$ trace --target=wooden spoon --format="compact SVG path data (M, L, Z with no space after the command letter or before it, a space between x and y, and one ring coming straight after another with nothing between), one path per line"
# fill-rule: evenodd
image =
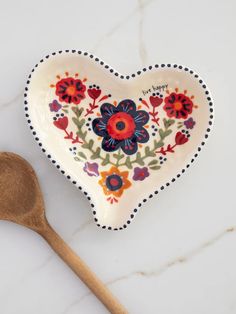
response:
M44 203L40 187L35 172L29 163L18 155L11 153L2 152L0 155L0 219L11 221L29 228L35 231L43 237L55 251L91 290L110 312L116 314L123 314L128 312L118 301L107 288L96 276L89 268L61 238L52 228L46 220Z

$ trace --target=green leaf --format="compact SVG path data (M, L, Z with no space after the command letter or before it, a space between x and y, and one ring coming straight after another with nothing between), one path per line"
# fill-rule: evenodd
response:
M164 131L163 129L159 129L159 133L161 140L165 139L165 137L166 137L173 132L171 131L173 130L169 130L171 129Z
M129 155L126 159L125 164L126 165L128 169L132 169L132 164L130 160L130 159Z
M136 160L137 163L142 166L146 164L142 161L144 160L139 159L141 160Z
M77 118L73 117L72 116L72 120L76 126L78 126L79 120Z
M124 154L113 154L113 157L119 161L120 160L124 157Z
M153 166L151 167L150 168L150 169L154 170L158 170L162 167L160 166Z
M64 111L66 113L68 113L68 110L64 109L61 110Z
M101 148L99 147L98 147L95 152L91 155L91 158L92 160L96 159L100 157Z
M136 161L135 159L136 163L138 163L140 165L144 165L145 164L143 160L142 159L141 154L139 151L136 155Z
M165 128L167 129L168 128L175 123L175 120L171 119L168 119L164 118L163 120Z
M154 148L156 149L161 147L164 146L164 142L161 140L157 142L158 141L154 140Z
M154 151L151 151L149 147L147 145L145 148L145 155L149 157L155 157L156 156Z
M89 143L86 143L86 142L80 146L83 148L88 149L89 149Z
M85 123L85 119L80 119L82 120L78 120L77 124L78 128L82 128L82 127Z
M80 107L82 108L75 107L72 107L72 109L78 119L80 117L84 109L85 108Z
M148 163L148 166L153 166L157 164L158 164L158 160L154 160L156 159L153 160Z
M83 158L86 159L87 159L86 155L82 152L78 152L78 155Z
M161 139L164 139L165 138L163 129L159 129L159 134Z
M107 153L104 160L103 160L101 164L104 166L110 163L110 155Z
M81 131L83 130L78 130L76 133L78 137L82 139L84 142L87 134L87 131L83 132Z
M91 150L94 143L94 140L90 139L88 143L86 142L83 144L82 145L83 148ZM83 140L83 137L82 138Z
M85 140L87 133L87 131L83 132L81 130L81 139L84 140Z
M170 130L166 130L164 133L165 138L166 137L172 133L172 130L168 129Z
M94 140L92 139L90 139L88 145L89 145L89 149L92 149L94 142Z

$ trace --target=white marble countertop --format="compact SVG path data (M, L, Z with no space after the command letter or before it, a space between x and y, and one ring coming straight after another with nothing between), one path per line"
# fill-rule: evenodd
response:
M20 154L31 162L37 173L44 193L48 219L56 230L87 263L108 286L127 308L131 314L188 314L227 314L236 313L236 215L235 186L235 136L234 121L236 116L235 91L235 34L236 24L235 15L236 5L234 0L218 1L188 1L126 0L114 1L84 1L80 0L62 1L1 1L0 20L1 55L0 61L1 77L0 110L0 151L12 151ZM23 91L27 75L35 63L50 52L70 48L80 49L94 53L120 72L132 73L143 67L160 62L181 63L195 69L207 82L215 101L216 116L214 130L206 146L195 164L174 184L146 204L128 229L118 232L104 231L94 224L89 204L82 194L65 179L41 152L29 131L23 112ZM106 313L105 309L73 273L54 253L43 239L31 231L8 222L0 222L0 314L99 314Z

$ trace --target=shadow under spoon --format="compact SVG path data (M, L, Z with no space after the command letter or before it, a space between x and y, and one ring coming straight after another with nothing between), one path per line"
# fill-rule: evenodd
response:
M32 229L43 237L53 249L90 289L112 314L124 314L129 312L122 306L109 290L96 276L89 268L61 238L52 228L46 220L44 203L40 187L35 172L29 163L18 155L11 153L2 152L0 155L0 219L10 221Z

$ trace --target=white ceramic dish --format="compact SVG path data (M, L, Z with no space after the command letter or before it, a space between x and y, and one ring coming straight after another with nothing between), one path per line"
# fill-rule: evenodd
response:
M183 66L167 64L153 65L129 76L122 76L98 58L85 52L66 50L48 55L36 65L29 76L25 90L25 114L35 139L39 144L42 150L57 168L86 195L91 204L95 222L103 228L116 230L126 228L142 204L176 180L190 165L199 154L211 130L213 118L213 105L210 93L202 79L193 71Z

